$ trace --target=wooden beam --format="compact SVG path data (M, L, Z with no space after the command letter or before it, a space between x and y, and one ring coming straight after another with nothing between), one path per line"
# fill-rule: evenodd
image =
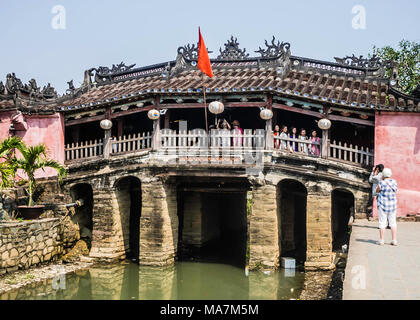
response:
M365 125L370 126L375 126L375 122L370 120L366 120L348 117L341 116L335 115L331 115L331 114L327 117L331 120L347 122Z
M276 103L274 103L273 102L272 107L276 109L280 109L293 112L304 114L312 116L319 118L322 118L323 116L321 113L309 110L302 109L285 105Z
M278 109L304 114L312 116L319 118L323 118L323 114L315 111L301 109L281 104L275 103L273 103L273 108ZM328 114L328 119L336 121L340 121L354 123L366 125L370 126L374 126L374 121L354 118L335 115Z
M181 103L179 104L164 104L152 105L145 107L137 108L110 114L110 119L114 119L120 117L136 113L148 111L154 108L167 109L188 109L195 108L202 109L204 104L198 103ZM66 121L64 126L70 126L85 123L103 120L106 119L106 115L98 115L100 116L95 116L78 119ZM225 104L225 107L265 107L267 104L267 102L231 102Z
M69 120L65 122L65 125L66 127L80 124L91 122L100 121L107 118L105 114L102 115L94 116L77 119L73 120Z

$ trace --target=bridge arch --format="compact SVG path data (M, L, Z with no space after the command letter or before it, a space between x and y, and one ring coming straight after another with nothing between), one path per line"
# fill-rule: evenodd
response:
M348 230L348 222L351 216L354 216L355 210L355 197L353 192L347 188L343 188L339 187L332 190L331 197L331 219L332 241L333 250L340 250L342 245L348 242L349 237Z
M116 222L118 233L120 233L123 243L124 251L126 256L134 261L138 261L139 257L140 229L140 220L142 208L142 199L141 180L135 176L125 176L117 179L114 183L114 195L117 203L116 210Z
M306 217L307 197L308 191L304 184L300 181L296 179L282 179L277 186L277 191L279 231L279 246L280 256L290 256L295 258L299 262L304 262L306 259L306 251L307 247L306 238Z
M75 214L71 218L72 222L77 224L79 227L80 238L85 240L89 247L91 246L93 226L93 189L90 183L77 183L70 186L69 191L72 202L80 201L81 205L79 206L75 206Z

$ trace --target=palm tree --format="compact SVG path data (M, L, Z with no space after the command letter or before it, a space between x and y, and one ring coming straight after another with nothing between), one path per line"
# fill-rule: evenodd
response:
M23 156L20 158L16 159L17 168L23 170L26 174L28 178L28 183L29 201L28 206L32 206L33 202L32 198L34 189L36 187L35 172L36 170L41 169L48 167L55 169L58 173L58 176L60 183L66 175L66 170L61 164L56 161L47 158L47 149L45 145L41 144L27 147L24 143L17 148Z
M21 150L25 146L20 137L14 136L6 139L0 142L0 177L1 179L0 183L0 187L8 187L13 186L13 184L17 169L15 154L15 149Z

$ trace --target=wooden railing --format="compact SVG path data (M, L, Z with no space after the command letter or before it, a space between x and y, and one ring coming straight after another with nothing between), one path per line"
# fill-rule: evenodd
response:
M65 148L65 161L74 161L102 157L107 158L105 150L109 150L111 156L119 154L136 152L144 149L182 151L179 155L185 156L191 151L211 150L212 155L217 150L223 154L231 153L237 155L239 151L243 154L250 151L263 150L270 152L275 151L293 153L316 157L322 157L362 165L372 165L374 154L369 148L354 146L350 144L333 141L332 143L328 141L327 154L322 154L322 142L308 139L281 138L280 136L267 136L265 130L261 129L254 130L245 129L243 133L226 130L211 130L209 134L200 129L179 132L168 129L164 129L157 133L146 132L115 138L110 138L106 149L103 140L98 140L68 144Z
M115 154L131 152L138 151L138 150L151 148L152 138L152 134L144 132L127 136L125 135L117 138L113 138L112 141L111 154Z
M309 139L289 138L283 138L279 136L274 136L273 150L276 150L290 152L295 152L307 155L318 157L321 155L321 141L313 141Z
M341 142L336 142L335 140L329 144L329 149L328 147L329 152L328 157L339 160L355 163L367 165L373 165L374 154L372 149L371 152L368 147L364 148L364 147L353 146L352 144L347 145L347 143L342 144Z
M249 129L245 129L243 133L230 131L231 130L220 130L212 129L208 135L204 130L195 130L175 132L175 131L167 129L163 129L160 135L161 145L160 147L165 149L178 148L198 149L203 148L239 148L239 147L248 149L257 148L264 149L265 143L265 135L264 130L260 129L255 130Z
M103 142L100 138L99 140L89 141L67 144L65 148L65 160L68 161L93 158L103 155Z

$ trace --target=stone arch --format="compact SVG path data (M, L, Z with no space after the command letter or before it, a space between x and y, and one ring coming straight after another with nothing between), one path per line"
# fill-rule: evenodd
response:
M79 228L80 238L86 241L89 247L90 247L92 239L93 223L93 189L91 184L82 182L83 183L76 183L69 187L69 191L72 203L78 203L74 207L75 212L71 218L72 222L77 224Z
M280 180L277 186L278 216L279 244L280 256L292 256L299 262L304 262L306 259L306 250L307 246L306 241L306 217L307 195L307 189L303 183L296 179L289 179L288 178Z
M116 220L117 232L122 242L124 252L126 256L134 261L138 261L139 257L140 229L140 221L142 206L142 201L141 180L135 176L126 176L117 179L113 184L114 194L116 202Z
M348 222L351 216L354 216L355 210L355 197L353 192L347 188L343 188L339 187L332 190L331 197L331 219L332 241L333 250L339 250L343 244L347 243L349 239L348 226Z

